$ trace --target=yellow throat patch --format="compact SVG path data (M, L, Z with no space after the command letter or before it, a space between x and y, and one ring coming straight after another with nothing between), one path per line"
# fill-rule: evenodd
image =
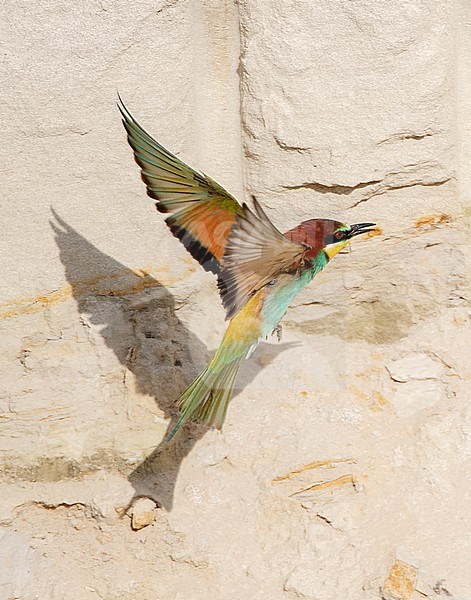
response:
M324 248L324 250L328 256L330 260L348 244L350 240L342 240L338 242L333 244L330 244Z

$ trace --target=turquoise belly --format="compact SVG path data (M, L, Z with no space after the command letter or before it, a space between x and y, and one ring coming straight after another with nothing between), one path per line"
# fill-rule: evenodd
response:
M282 318L291 302L302 289L312 280L315 275L325 267L328 261L324 252L320 252L321 256L311 261L311 268L305 269L301 273L294 275L284 275L280 276L277 282L272 286L272 290L266 298L263 306L262 313L263 328L262 329L262 338L270 334Z

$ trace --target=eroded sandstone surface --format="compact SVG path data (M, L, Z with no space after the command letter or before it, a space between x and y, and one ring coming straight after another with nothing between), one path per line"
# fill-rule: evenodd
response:
M2 214L0 299L0 598L27 600L202 600L213 599L404 600L471 599L469 572L469 363L469 277L471 145L469 5L460 1L232 0L84 0L78 3L50 0L45 3L6 3L2 8ZM215 283L172 237L147 196L127 144L116 106L116 89L138 120L168 148L221 183L241 201L255 195L281 230L316 216L380 223L383 235L354 243L296 299L285 318L283 339L263 343L243 369L222 433L191 425L160 455L156 450L176 412L175 399L210 358L226 326Z

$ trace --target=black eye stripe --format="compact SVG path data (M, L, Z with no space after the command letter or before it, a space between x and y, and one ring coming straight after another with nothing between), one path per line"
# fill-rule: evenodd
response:
M343 230L339 230L333 234L327 235L324 240L324 244L327 245L331 244L336 243L343 240L347 238L347 232Z

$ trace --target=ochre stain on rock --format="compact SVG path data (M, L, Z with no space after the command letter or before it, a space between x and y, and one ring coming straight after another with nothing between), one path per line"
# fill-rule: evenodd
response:
M372 401L370 405L370 409L374 412L380 412L384 410L385 408L389 403L387 399L378 391L374 391L372 395Z
M0 319L6 319L23 315L37 313L54 304L65 301L73 297L78 298L89 295L116 297L133 295L151 288L171 285L176 282L168 277L162 278L162 272L167 272L167 268L159 272L159 280L152 278L148 269L132 270L133 281L126 285L125 280L129 278L129 270L124 270L122 274L102 275L67 285L48 293L32 297L19 298L0 304ZM114 288L110 283L115 282L119 283L123 279L121 286ZM195 270L189 268L188 272Z
M386 399L381 392L374 390L370 395L360 390L355 386L352 385L347 388L352 394L363 402L367 402L369 409L373 412L379 412L384 410L389 403L387 399Z
M378 226L366 233L361 236L365 239L369 239L380 235L383 235L384 232L382 228Z
M414 593L417 570L416 568L400 560L397 560L392 566L382 588L382 593L384 600L411 600Z
M433 228L436 228L439 224L449 223L454 220L451 215L444 213L436 213L429 215L423 216L416 220L414 226L417 228L422 228L426 226Z
M356 460L352 458L348 458L344 459L329 459L314 461L302 466L295 469L286 474L276 477L271 481L274 483L278 483L301 473L305 472L305 471L322 467L333 468L335 465L343 463L356 463Z
M351 474L347 474L336 479L327 481L319 482L299 491L293 493L289 496L297 496L304 493L309 492L319 492L338 487L348 485L354 486L354 479Z

